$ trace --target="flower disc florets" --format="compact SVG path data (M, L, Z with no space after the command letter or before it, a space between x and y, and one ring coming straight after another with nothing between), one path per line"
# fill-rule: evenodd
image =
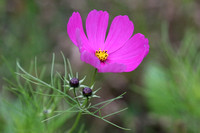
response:
M107 61L106 60L108 56L107 50L101 50L101 48L98 49L100 50L96 50L95 55L101 62Z
M72 78L70 81L70 86L74 88L78 87L79 85L79 79L75 78Z
M83 88L82 92L84 97L88 97L92 95L92 89L88 87L84 87L86 88Z

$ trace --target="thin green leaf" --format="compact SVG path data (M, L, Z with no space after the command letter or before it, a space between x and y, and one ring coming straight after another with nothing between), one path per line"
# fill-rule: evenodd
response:
M60 113L46 119L40 122L44 122L52 119L68 111L74 108L75 107L72 107L68 109L63 112L60 112Z
M61 115L62 114L64 113L61 113L57 114L44 120L40 122L44 122L52 119L56 117Z
M45 96L48 96L53 97L51 96L56 97L62 97L64 95L58 95L46 94L34 91L33 92L33 93Z
M38 75L37 64L37 57L35 57L35 64L34 62L35 66L35 74L38 79Z
M66 80L67 78L67 73L68 75L67 66L66 59L63 53L61 52L62 58L63 56L64 67L65 71L65 75L64 76Z
M45 86L53 89L57 91L67 97L74 102L77 103L76 100L75 100L70 96L63 92L59 90L47 83L35 77L28 73L22 68L18 62L17 61L17 65L20 70L28 76L34 80L44 85L47 85Z
M46 67L42 67L39 78L42 79L45 73L46 69Z
M55 58L55 54L53 52L52 60L51 73L51 85L54 86L54 77L53 79L54 70Z
M112 113L102 117L103 118L104 118L114 115L123 111L127 110L129 108L125 108L123 109L122 109L118 111Z
M73 74L71 65L69 60L67 58L67 62L68 64L71 77L73 77Z
M119 126L118 125L111 122L99 116L92 113L88 111L85 113L89 113L88 114L100 119L118 128L124 130L132 130L130 129Z
M96 104L90 107L93 107L91 108L95 107L100 106L98 105L104 104L108 102L116 100L122 98L122 96L126 94L126 92L124 92L124 93L114 98L101 102Z

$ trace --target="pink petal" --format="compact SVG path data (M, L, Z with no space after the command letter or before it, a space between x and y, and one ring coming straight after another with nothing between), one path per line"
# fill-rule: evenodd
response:
M76 37L76 41L80 52L81 54L81 52L86 50L90 52L94 52L94 50L87 44L89 43L87 39L85 39L81 38L81 36L80 29L77 28L75 32L77 33L75 33Z
M108 50L108 53L111 53L117 50L125 44L128 39L132 36L134 28L132 21L129 20L128 16L120 16L122 15L115 17L113 21L112 22L107 38L105 43L105 47L102 49L107 50Z
M102 11L92 10L88 15L86 21L86 28L88 39L92 46L93 46L94 50L98 50L100 47L101 49L104 44L106 33L107 28L108 24L109 15L105 10L104 12Z
M126 66L123 64L113 63L109 63L111 64L105 64L101 65L101 66L98 70L98 72L103 73L108 72L117 73L124 72L126 70Z
M86 38L86 36L83 29L81 16L80 15L78 12L74 12L70 18L69 19L67 26L67 31L70 38L75 45L78 46L76 39L76 30L78 29L80 30L80 34L82 38Z
M87 63L97 68L101 67L100 66L100 62L98 58L94 55L94 53L87 52L86 50L84 51L82 51L81 54L81 59L82 61Z
M145 38L143 34L137 33L139 34L135 34L130 40L126 42L124 46L118 50L108 56L108 60L111 62L115 62L117 63L126 65L126 69L125 72L128 72L133 70L137 68L142 61L144 57L148 54L149 48L148 39Z
M146 52L144 57L146 57L149 52L149 47L150 49L149 45L144 46L146 47ZM147 40L148 42L148 39Z
M67 26L67 31L70 38L75 45L79 47L82 46L84 46L81 48L88 49L90 51L92 50L91 46L89 44L91 43L88 43L88 40L84 32L82 24L82 20L80 14L78 12L74 12L70 18L69 19ZM82 44L80 44L80 42L84 43L84 45ZM78 40L80 41L77 41Z

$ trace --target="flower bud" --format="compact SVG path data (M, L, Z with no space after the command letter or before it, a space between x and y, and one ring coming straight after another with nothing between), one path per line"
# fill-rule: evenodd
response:
M76 78L72 78L70 81L70 86L74 88L78 87L79 85L79 80Z
M85 87L85 89L84 87L82 91L83 95L83 96L87 97L92 95L92 89L91 89L87 87Z

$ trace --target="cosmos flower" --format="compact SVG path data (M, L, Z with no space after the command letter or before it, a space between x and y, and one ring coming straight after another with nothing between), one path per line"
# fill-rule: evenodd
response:
M106 37L106 35L108 24L109 15L106 11L102 11L92 10L88 15L86 21L86 30L87 36L84 31L81 17L78 12L74 12L69 19L67 26L67 31L69 36L72 41L79 49L81 56L81 60L93 66L98 69L98 72L103 72L101 73L110 72L116 73L120 72L128 72L132 71L137 68L149 51L148 39L143 35L139 33L133 35L134 27L133 23L129 19L127 15L121 16L123 15L116 16L113 20L111 24L110 29Z

